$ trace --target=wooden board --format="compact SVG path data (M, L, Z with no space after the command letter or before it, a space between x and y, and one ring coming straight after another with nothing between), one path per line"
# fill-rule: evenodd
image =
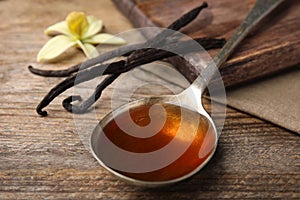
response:
M300 62L300 1L285 1L280 7L273 12L268 17L257 29L252 32L236 50L226 64L221 67L220 71L226 86L234 85L269 75L284 69L289 68ZM208 9L204 10L193 23L184 28L183 32L193 37L225 37L227 40L232 35L254 5L255 1L251 0L240 1L238 0L226 0L218 1L208 0ZM166 27L173 21L184 13L201 4L203 1L193 0L113 0L117 6L133 23L137 27L151 26ZM183 63L182 59L177 57L171 61L190 81L194 80L198 73L192 66ZM217 50L209 51L212 56L216 55Z

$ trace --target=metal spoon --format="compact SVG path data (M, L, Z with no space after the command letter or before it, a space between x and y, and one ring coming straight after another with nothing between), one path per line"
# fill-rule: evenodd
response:
M212 157L217 147L217 129L212 119L203 107L201 100L202 94L206 87L207 83L211 80L217 69L216 67L211 67L214 65L218 67L222 65L237 46L246 36L254 26L258 24L261 20L284 0L257 0L256 3L251 11L235 33L221 50L214 58L214 63L211 63L191 85L181 93L177 95L167 95L163 96L146 98L134 101L120 107L103 118L94 130L91 136L91 146L94 157L98 160L101 165L109 171L124 180L136 184L147 186L159 186L177 182L185 179L191 176L200 170ZM141 107L145 105L161 105L166 104L168 105L173 104L178 106L178 98L180 101L180 106L184 107L192 111L205 118L213 131L214 137L212 148L209 153L199 165L185 174L165 180L161 180L158 178L153 177L153 180L145 180L129 175L130 173L123 173L121 169L116 169L108 164L105 159L114 158L118 156L113 153L105 155L103 152L105 144L103 141L106 137L103 129L116 118L116 116L120 115L125 112L130 112L127 110ZM142 174L137 168L137 173L132 173L130 174ZM163 160L166 158L161 158L159 159ZM142 165L142 161L138 164ZM112 161L121 162L117 160Z

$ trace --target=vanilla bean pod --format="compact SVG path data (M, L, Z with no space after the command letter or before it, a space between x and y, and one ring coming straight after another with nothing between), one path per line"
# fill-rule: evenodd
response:
M101 95L103 90L111 83L117 78L118 78L120 74L115 74L108 77L102 82L97 86L94 92L87 100L83 101L82 100L80 96L70 96L65 99L62 104L65 109L70 112L79 114L87 112L90 107L91 106L99 99ZM225 44L225 40L223 39L218 40L218 44L217 42L210 42L212 41L208 39L204 40L204 38L202 44L207 48L205 49L218 48ZM82 101L79 105L73 105L72 102L77 100ZM164 54L166 55L170 55L173 53L165 51ZM137 66L140 65L139 61L135 61ZM147 53L151 54L156 52L151 52L150 49ZM154 50L158 51L156 49L152 49L152 51ZM204 41L208 42L207 43L206 45Z
M152 46L161 45L168 40L165 39L167 38L174 33L173 31L175 31L177 31L185 26L195 19L201 11L205 8L207 8L208 4L205 2L204 1L202 5L195 8L183 15L168 26L167 29L156 35L154 38L150 39L147 45ZM174 30L172 31L170 31L168 30Z
M77 101L82 101L82 100L81 96L76 96L74 95L70 96L63 100L62 104L64 108L68 111L73 113L80 114L84 113L99 99L101 95L103 90L115 80L120 76L120 72L119 74L114 74L107 77L99 84L97 86L94 92L87 100L83 101L80 105L76 106L75 106L70 102Z
M89 69L86 69L70 76L50 90L48 94L45 96L36 109L37 113L43 116L47 116L47 112L42 110L45 107L55 98L66 90L76 85L81 83L92 79L102 75L109 74L116 74L123 73L137 66L151 62L169 57L174 55L174 53L166 51L159 49L146 49L144 52L140 52L138 56L130 57L127 61L123 60L119 61L109 64L102 64ZM220 48L224 45L225 41L224 39L197 39L195 40L206 49L216 48ZM174 51L178 48L186 53L191 52L199 49L187 48L183 48L190 43L194 43L194 41L182 41L167 48L173 49Z
M47 116L47 112L42 110L45 107L51 103L55 98L68 89L78 84L92 79L102 74L106 67L110 66L108 65L110 64L103 64L101 67L89 69L84 70L72 75L61 82L52 88L46 95L38 105L36 108L36 112L40 115L43 116ZM125 62L124 61L120 61L118 62L110 65L118 64L121 66L125 64Z
M35 68L32 66L28 66L29 71L34 74L47 77L65 77L70 75L81 70L83 70L118 56L128 55L137 51L143 47L147 46L148 47L153 47L157 45L162 45L162 42L167 41L167 37L168 37L175 32L171 31L168 29L176 31L180 29L188 24L195 19L202 9L207 8L207 3L205 2L200 6L195 8L182 16L176 20L163 31L153 38L144 43L137 44L125 46L109 52L106 52L99 56L95 58L90 59L82 63L73 66L67 69L63 70L44 70Z
M201 50L198 45L193 45L197 42L206 50L223 47L226 41L224 38L219 39L207 38L201 38L197 39L184 41L179 41L178 43L174 43L158 49L151 48L144 50L142 48L139 54L132 54L127 58L126 65L120 68L120 66L113 63L104 71L104 75L108 74L123 73L128 71L137 66L166 58L175 55L184 55L188 53L197 51ZM169 50L163 50L167 48Z
M28 66L29 71L34 74L47 77L65 77L69 76L74 73L88 68L96 65L116 57L125 55L132 52L137 49L142 49L140 48L144 47L144 43L138 43L140 44L135 44L121 47L117 49L112 51L106 52L97 57L90 59L86 61L73 66L67 69L61 70L44 70L35 68L32 66Z

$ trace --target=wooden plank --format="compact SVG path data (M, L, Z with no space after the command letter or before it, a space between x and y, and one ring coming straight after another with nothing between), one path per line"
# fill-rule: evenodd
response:
M300 1L286 1L277 9L261 24L259 28L252 32L237 49L227 62L220 69L225 85L230 86L249 81L266 76L291 67L300 62L300 37ZM240 0L227 0L219 1L207 0L209 8L203 11L195 21L182 30L185 33L192 37L222 37L229 38L240 24L255 3L255 0L238 1ZM113 0L118 7L133 23L137 27L151 26L166 27L174 20L184 13L202 3L194 0L122 0ZM183 74L191 81L197 77L198 72L193 66L189 65L178 57L170 61L179 69L179 71ZM217 50L209 52L211 56L215 55Z
M83 145L79 137L77 128L74 122L74 116L62 108L61 101L69 95L74 94L71 90L62 95L47 107L49 117L40 117L35 112L35 107L50 88L59 82L60 78L47 78L36 76L28 72L27 64L37 64L35 60L38 51L48 39L42 34L45 27L62 19L69 11L82 10L103 19L108 33L116 33L121 31L118 23L126 20L115 11L110 1L91 0L87 3L81 0L65 1L58 0L52 1L28 0L0 1L0 16L3 21L0 25L1 46L0 53L0 194L0 200L31 199L115 199L119 200L130 199L161 200L166 199L204 199L237 198L242 199L249 198L258 199L263 198L300 199L300 145L300 137L285 130L227 107L227 116L223 133L219 139L219 145L213 158L203 170L188 180L169 187L150 189L141 188L124 182L113 176L102 168ZM84 59L81 52L74 50L76 54L66 56L67 59L60 63L43 64L37 66L56 69L65 68ZM115 86L111 85L103 94L103 98L95 105L100 119L110 110L110 96ZM92 125L86 115L81 115L87 126ZM138 91L137 95L144 96L145 91L150 95L148 90ZM169 82L168 86L179 88L177 83ZM106 9L110 12L110 16L103 14ZM155 80L161 80L158 76ZM154 75L149 72L149 76Z

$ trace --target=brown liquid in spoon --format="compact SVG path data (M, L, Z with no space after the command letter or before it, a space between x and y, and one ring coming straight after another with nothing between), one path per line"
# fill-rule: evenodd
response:
M143 153L152 152L160 149L175 139L179 149L180 148L188 143L187 149L183 154L178 156L174 162L158 170L144 173L131 173L119 171L119 173L132 178L145 181L165 181L174 179L186 175L194 170L202 164L208 158L215 148L216 142L216 135L208 120L203 116L198 113L185 108L170 104L158 104L163 106L166 112L166 121L162 129L156 135L146 138L141 138L132 136L127 134L120 129L114 120L111 121L102 129L111 142L121 148L128 151L138 153ZM149 110L152 105L143 105L141 106L130 109L130 114L133 120L137 125L146 126L150 123ZM116 117L120 121L125 121L126 114L122 113ZM153 116L165 118L159 111ZM142 132L138 134L146 134Z

